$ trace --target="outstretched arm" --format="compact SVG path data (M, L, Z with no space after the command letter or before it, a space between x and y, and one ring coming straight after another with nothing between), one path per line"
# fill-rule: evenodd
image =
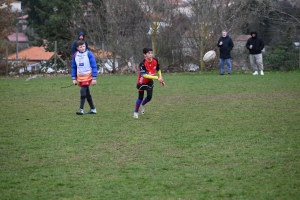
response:
M165 83L162 77L161 70L158 70L158 80L163 87L165 87Z
M145 78L149 79L153 79L157 80L162 79L161 76L162 78L161 73L161 72L159 69L157 73L158 73L158 76L150 75L145 72L141 72L141 75Z
M158 80L162 86L166 86L165 85L164 81L162 77L161 70L159 70L157 71L158 75L159 76L155 76L144 73L142 73L142 76L145 78Z
M142 73L142 76L145 78L149 79L153 79L158 80L158 76L155 76L144 73Z

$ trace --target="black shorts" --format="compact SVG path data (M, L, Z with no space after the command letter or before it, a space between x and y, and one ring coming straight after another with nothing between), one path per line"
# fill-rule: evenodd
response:
M154 87L154 83L152 80L151 82L144 84L137 84L137 86L136 86L138 90L150 90Z

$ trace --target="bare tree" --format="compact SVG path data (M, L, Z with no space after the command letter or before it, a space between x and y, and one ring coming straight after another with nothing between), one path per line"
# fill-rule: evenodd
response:
M120 1L108 0L103 0L101 5L96 5L95 0L94 4L88 4L94 1L86 1L86 7L81 14L86 17L75 17L74 20L78 29L83 29L87 34L87 38L96 48L110 51L113 58L120 56L121 65L125 65L129 59L136 64L142 58L141 49L146 46L152 46L155 54L165 66L171 63L178 63L179 66L183 66L185 57L194 58L196 64L203 70L207 69L202 59L205 52L209 50L216 49L216 42L222 30L226 29L234 37L242 33L248 33L249 29L256 25L258 21L262 24L270 12L270 5L275 2L271 0L246 0L242 1L226 0L189 0L184 3L180 1L154 0L124 0ZM113 62L113 73L117 70Z
M137 0L125 0L121 1L103 0L103 4L100 6L90 5L89 7L87 16L82 18L80 22L76 22L77 25L83 27L86 33L88 38L95 47L97 49L103 49L112 52L111 57L112 61L112 71L113 73L117 71L117 66L114 61L117 56L120 62L119 65L126 65L128 61L137 62L138 58L134 55L141 54L141 48L147 41L147 32L149 31L145 14L143 12Z
M165 68L170 65L175 66L176 71L183 70L185 56L183 52L184 50L182 40L181 42L182 37L190 25L189 24L188 13L186 7L187 4L181 1L157 0L144 0L139 2L145 15L149 25L149 30L147 34L151 41L151 45L154 51L154 56L159 58L162 68Z
M268 11L264 17L270 21L271 26L270 30L277 33L275 34L285 34L286 28L291 26L294 30L296 35L295 36L299 35L300 23L300 1L290 0L288 1L273 2L268 5L269 10Z
M300 2L296 0L289 0L287 1L275 1L270 4L269 9L269 13L265 17L270 23L269 27L271 46L268 59L272 66L276 68L278 67L282 68L290 68L292 69L296 67L294 61L290 61L298 58L298 68L300 68L300 48L298 43L298 53L293 42L300 42ZM278 56L276 54L284 55L280 61L276 59ZM280 53L281 50L284 53Z
M8 47L12 48L13 45L12 44L8 44L6 40L5 42L5 38L15 30L13 23L15 21L15 17L18 15L17 11L12 11L11 1L4 0L0 0L0 66L2 69L1 65L6 53L8 51Z
M217 48L216 47L215 43L219 35L220 32L225 29L235 34L240 34L243 29L247 29L252 24L261 16L260 11L262 14L265 8L259 1L257 5L252 5L252 0L239 1L227 0L209 0L205 1L191 0L189 2L193 12L193 17L190 19L195 23L190 31L193 36L191 44L195 47L194 51L198 52L199 67L201 65L201 71L205 70L205 64L202 59L206 51Z

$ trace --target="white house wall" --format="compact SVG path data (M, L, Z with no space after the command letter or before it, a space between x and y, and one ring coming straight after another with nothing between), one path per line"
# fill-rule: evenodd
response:
M21 12L22 10L21 5L21 1L14 1L10 4L12 5L12 10L15 10L13 11L18 10L18 12Z
M110 72L114 69L112 68L113 64L113 60L112 59L108 59L104 64L104 67L101 67L101 64L98 71L98 73L102 73L101 74ZM118 68L118 59L115 59L115 66L117 70Z

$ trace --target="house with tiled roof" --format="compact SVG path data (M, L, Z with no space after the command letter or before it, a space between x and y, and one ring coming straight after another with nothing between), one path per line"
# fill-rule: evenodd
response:
M6 38L9 42L14 43L18 43L18 50L22 50L28 48L29 48L29 42L28 37L24 34L27 33L33 33L33 29L27 27L28 21L28 14L23 15L22 5L22 1L14 0L11 1L12 11L17 11L19 14L17 18L16 17L17 22L15 25L15 26L17 30L16 32L12 34L7 36ZM5 5L6 4L2 5L5 6Z
M90 51L92 52L95 57L98 63L101 59L102 63L97 65L101 67L99 67L99 73L113 72L113 64L115 67L115 69L118 69L119 65L119 61L121 57L118 55L113 55L113 53L108 51L103 51L102 49L98 49L94 46L90 45L92 46L89 46Z
M16 18L17 22L15 25L15 26L17 30L16 32L12 34L7 36L6 38L9 42L14 43L18 43L18 47L20 51L21 50L29 47L29 41L27 37L24 33L26 32L28 22L27 21L28 17L27 13L26 15L23 15L22 5L22 1L14 0L12 0L10 3L12 12L13 11L17 11L19 16L19 17ZM6 6L5 2L2 6Z
M26 35L24 33L20 32L16 33L14 33L7 36L8 41L13 42L24 43L28 43L28 39Z
M104 59L109 59L113 58L113 53L108 51L104 51L103 53L102 49L96 49L94 46L90 45L89 47L90 51L94 54L95 58L101 59L106 58ZM114 56L117 58L115 59L120 59L120 56L118 55Z
M54 56L54 52L48 52L42 47L33 46L33 47L28 48L21 51L17 54L15 53L8 56L8 60L10 63L14 63L19 62L21 61L25 63L26 66L24 68L20 68L19 73L24 73L22 72L27 71L32 72L40 69L41 67L41 65L40 64L50 60Z

